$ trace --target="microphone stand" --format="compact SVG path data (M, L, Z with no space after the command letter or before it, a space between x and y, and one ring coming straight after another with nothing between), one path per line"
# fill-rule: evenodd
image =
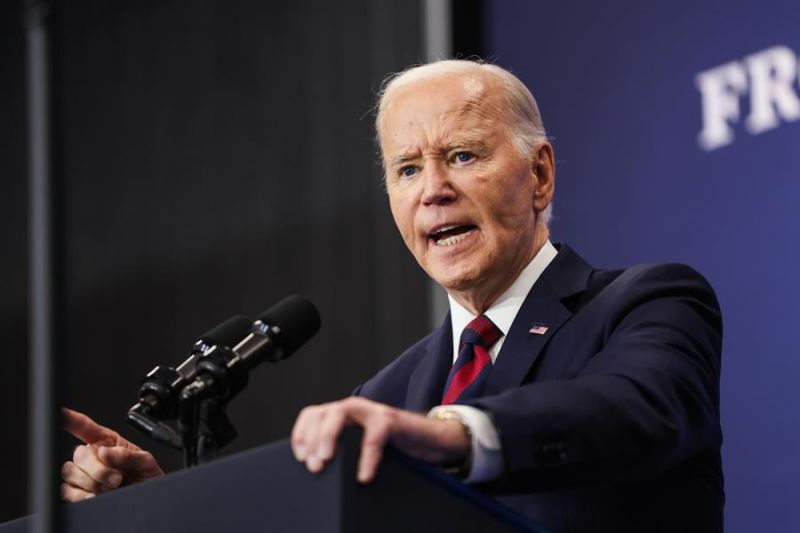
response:
M216 398L210 398L202 401L198 410L199 418L198 430L195 449L196 453L196 465L216 459L221 448L233 440L238 435L225 411L224 405Z
M184 462L184 467L191 467L217 458L221 448L232 441L238 434L225 411L226 403L222 398L220 394L208 393L213 389L201 387L200 383L207 383L211 378L206 381L193 383L184 388L180 396L178 426L181 440L183 444Z
M179 405L177 431L163 421L158 420L159 414L147 409L146 402L140 401L127 412L127 422L154 440L177 450L183 450L184 467L191 467L217 458L221 448L236 438L238 433L225 412L226 403L216 394L194 394L190 392L181 396Z
M207 349L201 349L199 358L189 358L194 365L190 383L186 384L186 374L168 367L157 367L149 373L140 390L140 401L128 412L128 421L149 436L183 450L185 467L190 467L216 458L220 448L238 436L225 411L228 402L247 386L250 370L264 361L276 362L286 358L304 342L316 333L320 325L319 315L312 303L302 297L295 295L286 298L262 314L255 322L244 324L251 332L232 348L221 342L216 342ZM177 432L163 421L177 419ZM237 322L229 322L235 328Z

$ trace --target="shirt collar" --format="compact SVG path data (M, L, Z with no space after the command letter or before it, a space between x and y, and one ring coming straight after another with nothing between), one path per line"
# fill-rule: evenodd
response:
M495 301L484 314L496 325L505 336L508 332L517 314L529 292L542 273L556 256L559 251L548 240L508 289L499 297ZM476 316L460 304L448 294L451 318L454 352L457 354L461 332Z

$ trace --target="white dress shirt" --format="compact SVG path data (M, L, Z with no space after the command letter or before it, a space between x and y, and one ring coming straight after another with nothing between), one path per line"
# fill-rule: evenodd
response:
M454 413L469 429L472 437L472 453L469 472L465 481L470 482L488 481L497 477L502 470L502 454L498 433L487 414L476 407L462 405L446 405L433 408L428 416L435 416L443 411ZM488 351L493 364L497 358L506 336L527 295L542 273L559 252L548 240L508 289L484 313L497 327L503 335ZM457 359L459 348L461 332L476 316L453 299L451 295L449 299L453 342L453 363ZM503 357L514 357L510 353Z

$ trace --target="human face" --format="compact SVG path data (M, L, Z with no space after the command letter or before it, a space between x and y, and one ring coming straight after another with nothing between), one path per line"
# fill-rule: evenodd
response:
M541 184L536 175L536 159L522 155L513 142L497 87L489 80L461 75L445 75L399 86L387 98L379 127L391 210L396 224L407 246L423 269L463 305L477 314L483 312L516 278L547 238L543 224L537 241L536 213L546 207L550 197L542 199Z

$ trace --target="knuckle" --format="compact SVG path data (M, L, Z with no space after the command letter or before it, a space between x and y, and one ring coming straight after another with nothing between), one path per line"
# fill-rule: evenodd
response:
M331 410L338 413L345 414L351 412L357 404L352 401L352 398L345 398L329 404Z
M78 464L86 455L88 450L86 445L79 445L74 448L73 454L73 461Z
M68 462L63 463L61 467L61 475L62 479L66 480L70 475L73 469L73 463L68 461Z
M321 409L321 405L309 405L305 407L300 411L300 416L311 416L315 414Z
M335 402L331 402L323 405L319 407L318 415L322 418L326 417L333 414L334 415L342 413L346 410L346 406L340 401Z
M294 427L295 430L300 430L313 423L320 415L321 406L313 405L302 408L296 419Z
M61 498L66 501L73 501L73 498L71 496L72 492L72 488L67 484L62 482L60 490Z
M350 396L337 402L348 407L356 407L366 404L367 400L361 397L355 396Z
M77 472L72 476L66 480L67 484L74 488L79 488L83 490L96 491L99 485L97 481L88 474L81 472Z
M322 420L319 426L319 435L327 436L338 433L340 427L345 419L342 413L336 412Z
M376 411L376 427L381 431L387 431L397 422L397 411L391 407L385 406L379 406Z
M303 423L299 417L292 430L290 438L292 442L298 442L302 441L305 433L306 429Z
M152 465L156 463L154 456L148 452L143 452L138 458L135 462L135 464L139 470L148 468L152 467Z

